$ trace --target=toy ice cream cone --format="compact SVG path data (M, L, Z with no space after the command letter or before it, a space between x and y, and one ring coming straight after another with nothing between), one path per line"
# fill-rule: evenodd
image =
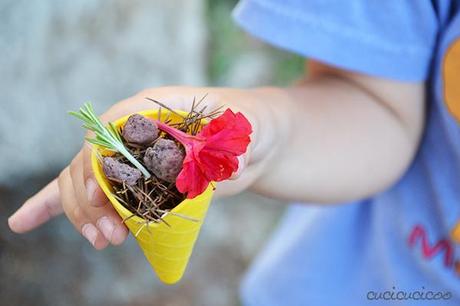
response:
M201 194L192 199L186 199L165 215L162 218L164 222L148 222L138 216L133 216L133 214L119 202L113 194L112 186L104 174L101 163L98 158L98 149L96 146L92 153L92 167L97 181L100 186L118 213L125 222L130 231L135 237L145 256L161 281L167 284L173 284L179 281L182 277L186 268L201 227L207 212L213 193L213 189L211 185ZM153 119L158 119L158 112L153 110L149 111L140 112L140 114ZM163 121L168 114L170 120L173 122L179 119L178 116L163 110L161 116ZM118 128L124 125L129 116L126 116L113 123Z

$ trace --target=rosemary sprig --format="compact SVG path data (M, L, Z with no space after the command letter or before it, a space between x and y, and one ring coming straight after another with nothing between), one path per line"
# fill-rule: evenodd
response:
M120 135L118 132L116 127L110 122L106 128L95 113L91 103L87 102L77 112L70 111L69 114L83 121L84 123L83 127L95 133L95 138L91 138L87 137L85 138L89 143L103 147L109 150L118 152L127 158L136 168L140 170L146 179L150 178L151 174L145 168L127 149L124 145Z

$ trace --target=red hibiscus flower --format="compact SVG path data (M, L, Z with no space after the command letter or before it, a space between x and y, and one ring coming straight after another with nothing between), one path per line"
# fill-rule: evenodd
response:
M195 136L187 134L164 123L157 122L159 128L173 137L185 147L186 155L183 162L183 167L176 180L176 186L179 191L183 193L187 193L187 198L193 198L202 193L211 181L221 181L229 178L238 168L238 156L246 152L250 139L249 135L252 133L252 127L248 120L239 112L235 114L228 108L223 114L212 120Z

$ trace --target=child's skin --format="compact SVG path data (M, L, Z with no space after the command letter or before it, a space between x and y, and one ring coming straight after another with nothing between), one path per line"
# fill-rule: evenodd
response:
M253 125L252 143L240 166L239 175L232 180L219 183L216 190L219 195L233 195L247 188L267 196L293 201L324 203L338 203L366 197L385 189L402 175L415 154L423 127L424 113L424 83L405 83L372 77L334 68L318 62L309 61L309 75L293 88L265 88L249 89L170 87L149 89L116 104L101 117L106 121L111 121L124 115L157 106L144 99L151 96L173 108L189 109L192 100L208 94L204 102L212 107L223 104L235 111L242 111ZM128 231L94 180L89 159L90 147L85 145L68 167L46 187L27 201L9 220L9 226L15 233L23 233L33 229L64 212L77 230L85 236L96 249L103 249L110 243L118 246L127 238Z

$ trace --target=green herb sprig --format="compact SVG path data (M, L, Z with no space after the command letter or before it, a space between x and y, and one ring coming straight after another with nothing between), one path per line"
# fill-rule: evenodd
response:
M150 178L151 174L145 168L136 158L134 158L124 145L120 135L115 126L110 121L107 127L102 123L95 113L91 103L87 102L77 112L70 111L69 114L83 121L84 123L83 127L95 133L95 138L91 138L87 137L85 138L89 143L100 146L112 151L117 151L127 158L134 166L142 172L146 179Z

